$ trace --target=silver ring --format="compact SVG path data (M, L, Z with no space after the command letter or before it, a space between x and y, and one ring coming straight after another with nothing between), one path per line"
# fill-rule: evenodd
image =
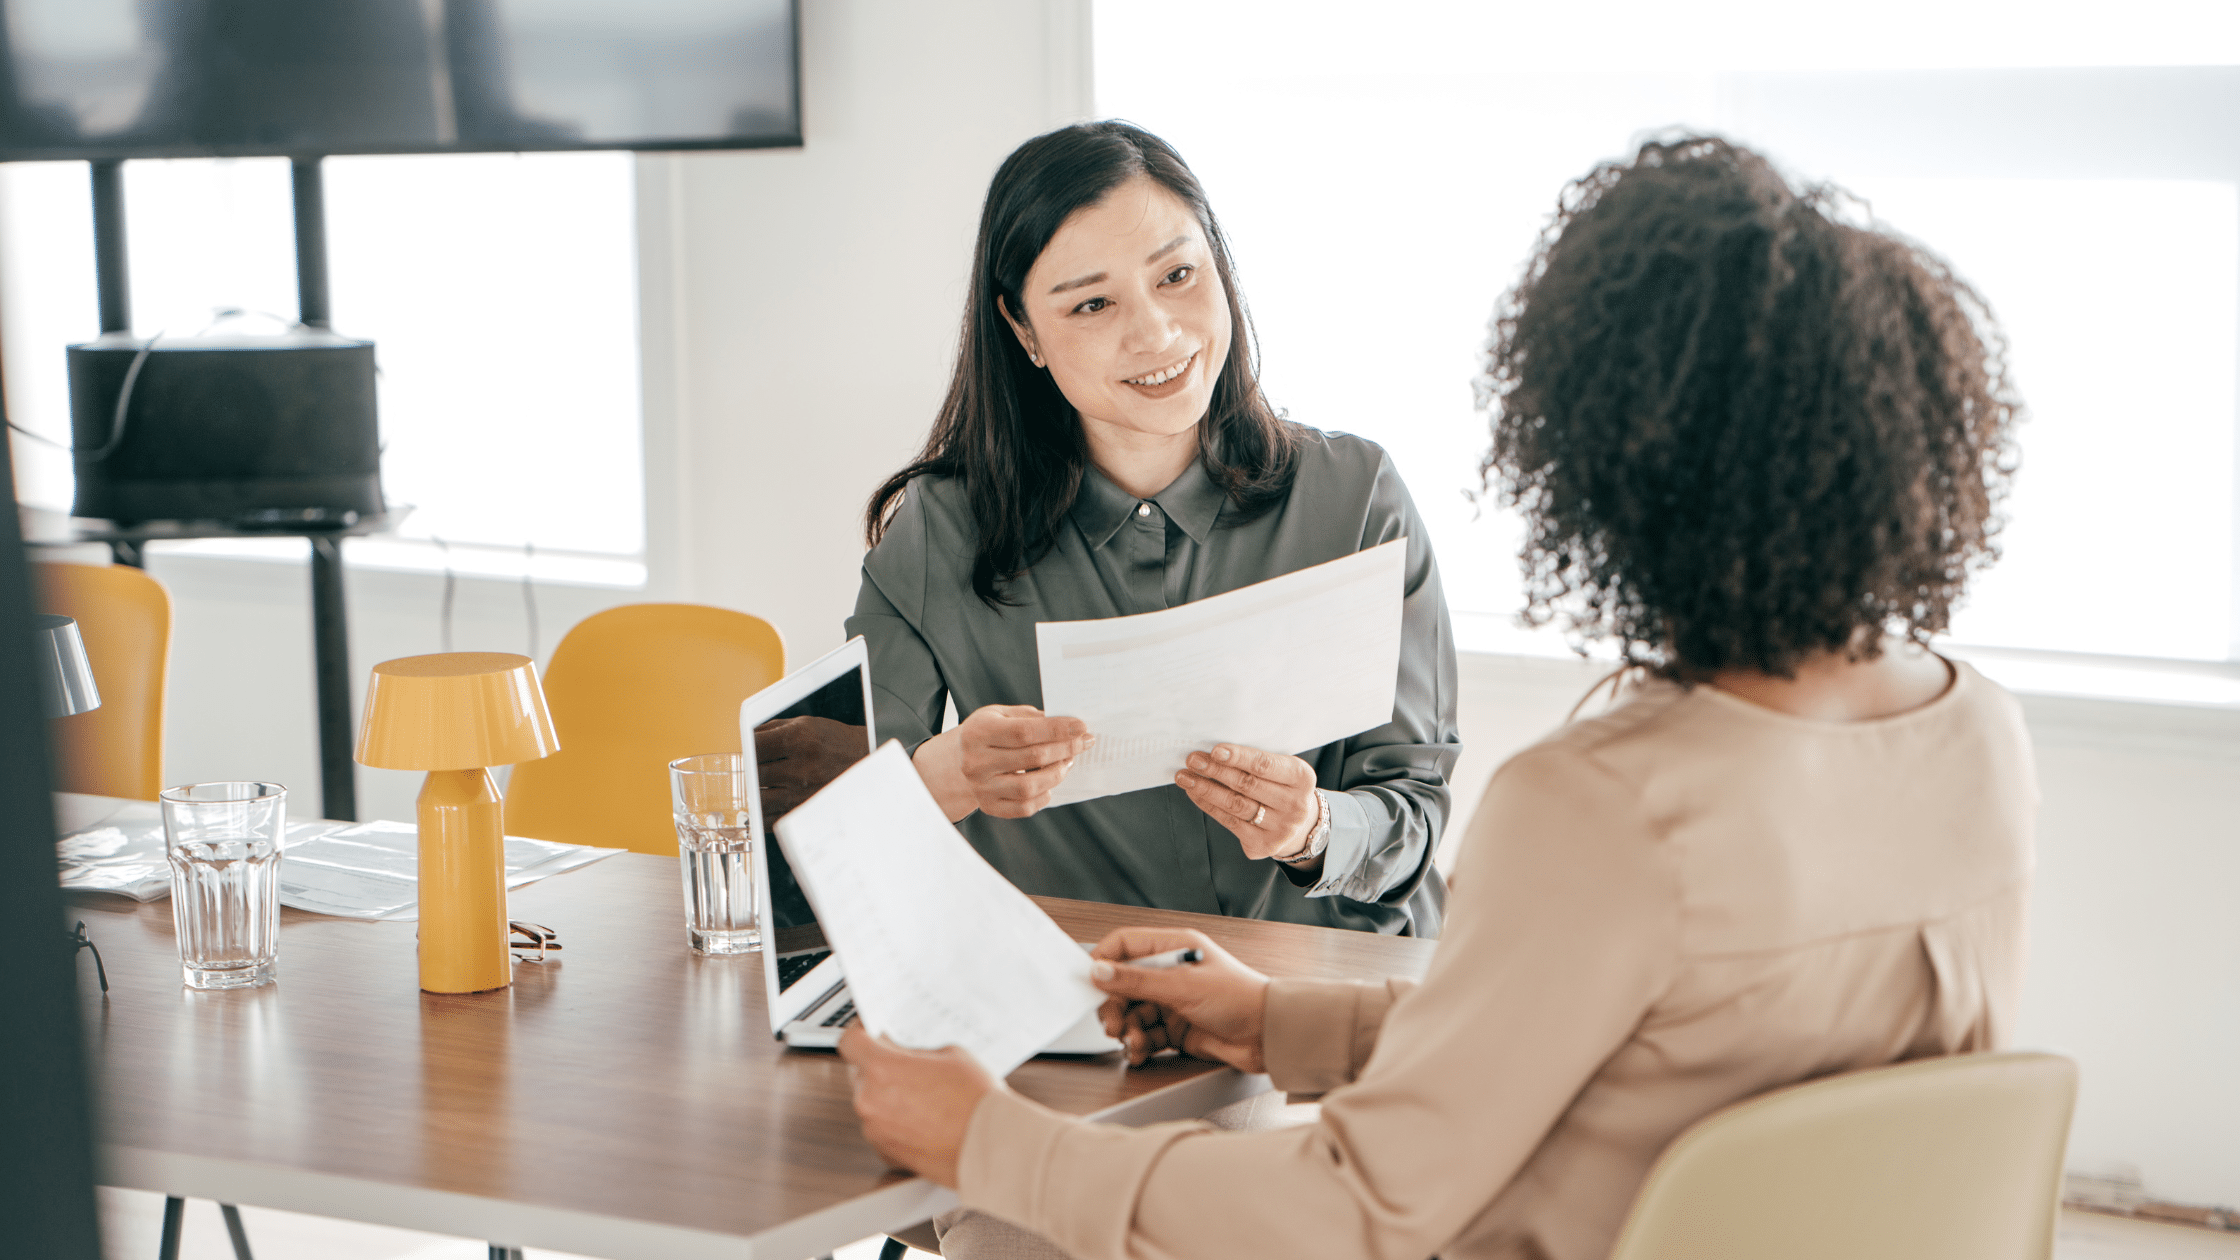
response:
M1255 815L1251 821L1251 825L1258 826L1263 824L1266 814L1266 805L1260 805Z

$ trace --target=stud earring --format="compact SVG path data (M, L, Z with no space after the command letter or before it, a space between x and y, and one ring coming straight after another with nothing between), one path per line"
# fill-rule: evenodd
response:
M1042 358L1038 355L1030 354L1030 362L1035 366L1039 368L1044 366Z

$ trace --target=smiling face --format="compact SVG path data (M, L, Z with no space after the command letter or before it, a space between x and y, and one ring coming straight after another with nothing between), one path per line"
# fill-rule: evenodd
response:
M1022 287L1022 311L1005 311L1022 343L1042 360L1066 399L1080 415L1092 447L1108 444L1131 446L1187 434L1203 419L1229 350L1232 330L1228 301L1203 229L1188 205L1154 180L1139 176L1067 218L1037 257Z

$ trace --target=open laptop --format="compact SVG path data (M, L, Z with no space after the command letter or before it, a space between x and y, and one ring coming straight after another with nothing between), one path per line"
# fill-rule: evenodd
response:
M859 636L743 701L740 716L752 833L760 839L753 849L767 1003L773 1035L798 1048L832 1048L856 1013L841 965L818 926L816 914L762 815L754 732L757 727L782 718L817 717L861 728L865 756L877 748L865 640ZM1042 1052L1052 1054L1101 1054L1120 1048L1118 1042L1106 1036L1093 1010Z

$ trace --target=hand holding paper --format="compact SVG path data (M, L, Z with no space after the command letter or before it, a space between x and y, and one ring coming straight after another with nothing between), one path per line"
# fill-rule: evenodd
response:
M1042 1048L1103 999L1088 979L1090 960L1042 910L981 858L943 816L899 744L890 741L777 822L775 831L845 969L865 1029L921 1050L960 1045L999 1079Z
M1194 752L1187 755L1188 769L1176 777L1177 783L1201 811L1235 836L1248 859L1266 859L1298 854L1320 818L1321 806L1316 796L1315 768L1301 758L1224 743L1215 746L1211 753Z
M1170 784L1190 753L1225 742L1278 753L1300 753L1391 721L1400 661L1406 544L1402 538L1329 562L1178 607L1134 616L1037 625L1043 705L1047 712L1081 718L1096 741L1049 797L1053 806Z

